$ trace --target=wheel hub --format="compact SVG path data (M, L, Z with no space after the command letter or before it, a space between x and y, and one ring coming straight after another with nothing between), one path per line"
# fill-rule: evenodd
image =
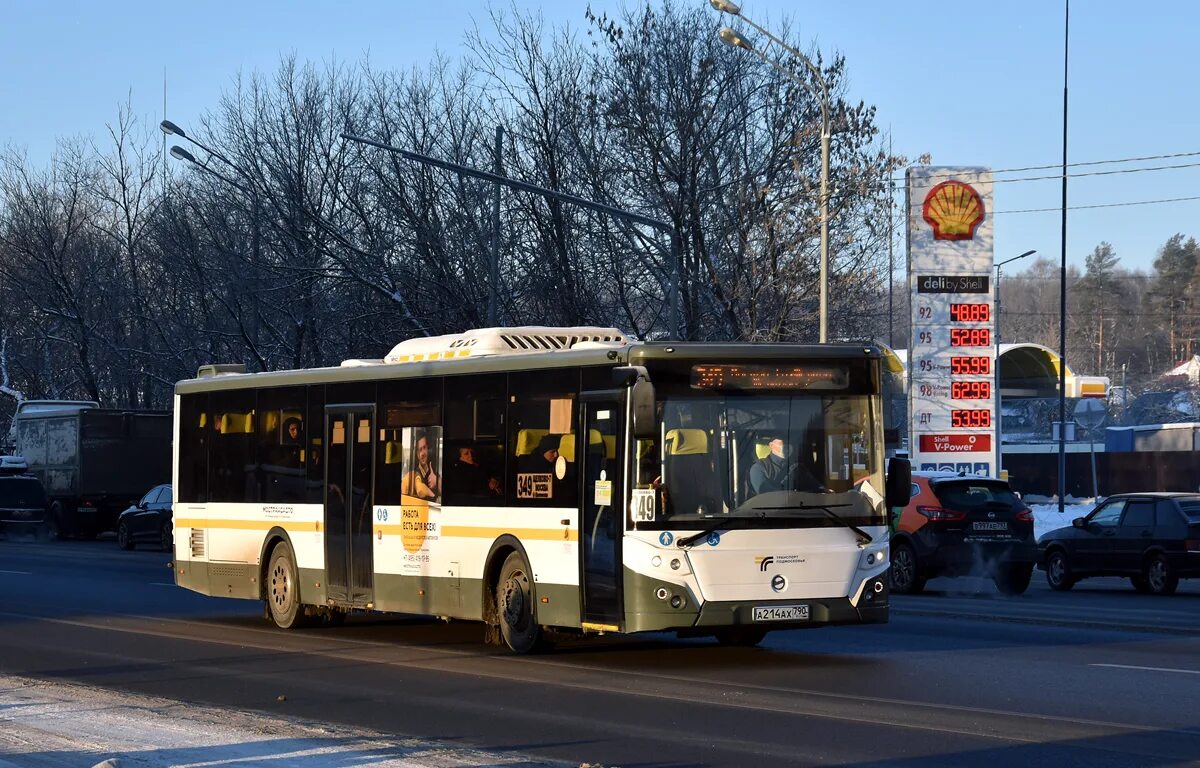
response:
M285 569L277 566L272 575L271 583L272 595L273 600L278 607L284 607L287 603L289 595L289 588L287 573Z
M505 621L509 626L515 627L520 624L525 612L525 594L520 582L517 578L513 577L505 581L503 589L503 613Z

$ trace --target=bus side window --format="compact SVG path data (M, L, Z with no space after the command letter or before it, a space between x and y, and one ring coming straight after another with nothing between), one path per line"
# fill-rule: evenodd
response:
M270 503L304 501L305 495L306 391L301 387L279 387L259 390L257 413L257 462L260 468L261 501Z
M308 413L304 459L306 466L306 487L305 500L309 503L323 504L324 500L323 492L324 482L324 441L325 419L324 409L325 401L325 386L321 384L307 386L307 413Z
M209 393L183 394L180 399L180 413L179 486L175 493L181 502L203 503L208 500L208 450L211 439L211 415L209 411Z
M212 423L209 457L209 500L216 502L258 502L258 470L254 440L254 413L256 406L256 391L252 389L215 391L211 393Z
M442 484L440 476L443 463L441 453L444 442L441 438L442 379L433 377L404 379L380 382L376 409L377 431L375 486L375 504L398 506L404 494L436 502L441 501ZM415 458L417 450L424 450L424 464ZM417 474L429 483L418 488ZM418 448L417 442L423 443L423 448ZM405 488L406 476L410 487Z
M502 373L448 377L445 386L446 401L452 404L445 413L444 500L446 504L469 506L499 506L504 504L505 484L504 420L507 396L507 376Z
M544 369L539 371L513 373L509 375L508 474L508 501L515 506L558 507L576 507L578 503L578 477L575 467L578 456L576 428L579 379L579 369Z

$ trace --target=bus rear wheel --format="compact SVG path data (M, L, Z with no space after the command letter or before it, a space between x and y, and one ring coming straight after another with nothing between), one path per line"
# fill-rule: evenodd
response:
M305 625L306 613L300 601L299 580L293 553L287 544L281 542L274 547L269 562L265 586L265 596L269 617L275 625L282 629L298 628Z
M545 644L544 634L536 619L533 600L532 581L529 568L520 552L511 552L504 561L496 587L495 597L501 636L504 642L515 654L529 654L541 650Z

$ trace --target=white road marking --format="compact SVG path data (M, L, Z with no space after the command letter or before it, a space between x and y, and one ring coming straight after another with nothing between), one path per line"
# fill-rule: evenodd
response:
M31 572L18 571L8 570L0 570L0 573L19 575L32 575Z
M1196 670L1143 666L1116 664L1095 663L1088 666L1098 667L1160 672L1186 674L1200 675L1200 670Z
M174 583L150 583L151 586L176 587L177 585Z

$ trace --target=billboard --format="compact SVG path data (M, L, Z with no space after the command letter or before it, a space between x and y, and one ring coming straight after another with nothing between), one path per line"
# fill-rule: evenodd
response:
M995 311L993 279L993 188L990 170L978 167L912 166L906 172L908 276L910 290L911 324L908 365L910 455L914 469L999 475L996 429Z

